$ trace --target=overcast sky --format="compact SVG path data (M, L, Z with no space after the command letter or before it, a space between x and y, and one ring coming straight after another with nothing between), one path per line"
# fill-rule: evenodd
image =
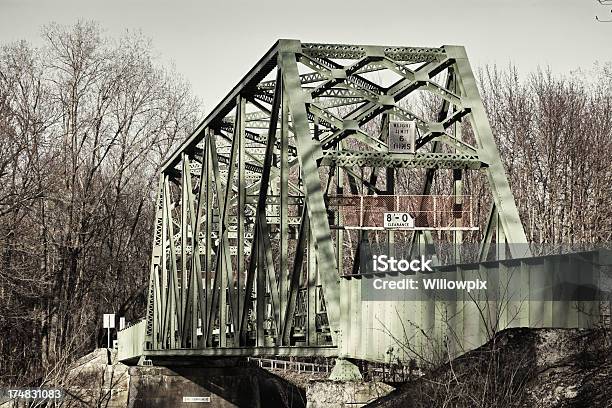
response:
M21 39L37 42L42 25L53 21L63 24L72 24L79 19L96 20L112 35L117 35L126 29L139 29L152 40L159 55L175 64L177 69L193 84L196 94L202 98L206 111L210 111L217 103L278 38L295 38L307 42L318 42L417 46L464 45L474 66L490 63L505 65L513 61L524 73L540 65L549 65L555 72L566 73L577 68L590 68L595 61L612 61L612 23L597 23L594 16L611 17L610 8L599 5L596 0L354 0L311 0L300 2L276 0L227 1L103 0L94 1L80 0L0 0L0 43Z

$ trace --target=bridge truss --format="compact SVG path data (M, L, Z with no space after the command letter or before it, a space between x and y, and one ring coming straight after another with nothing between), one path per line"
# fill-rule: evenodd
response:
M312 44L280 39L232 90L164 164L159 179L145 333L146 351L175 350L239 353L246 349L276 350L275 354L309 354L308 348L335 348L342 341L341 304L349 301L340 288L341 275L359 275L358 245L377 229L392 243L397 234L406 234L413 245L432 240L432 230L446 230L459 243L463 233L476 227L469 218L469 197L461 196L464 171L486 172L493 206L482 238L480 256L484 257L495 234L497 242L524 243L526 238L464 48L457 46L431 48ZM390 121L415 121L418 135L413 153L390 153L387 138ZM384 231L380 212L404 210L417 215L416 227L408 231ZM402 198L400 169L424 169L420 196ZM433 175L443 169L452 172L452 191L447 197L432 196ZM432 119L413 108L414 95L425 94L439 105ZM469 125L472 143L462 136L461 122Z

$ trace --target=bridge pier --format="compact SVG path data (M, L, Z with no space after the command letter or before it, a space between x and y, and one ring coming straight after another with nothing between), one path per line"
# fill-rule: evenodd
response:
M356 365L347 360L343 358L337 358L334 366L330 375L329 380L334 381L342 381L347 382L362 381L363 378L359 369Z
M350 381L338 381L325 380L321 381L313 381L309 384L306 392L307 408L342 408L346 407L359 408L387 395L394 389L392 387L382 382Z
M359 408L384 396L391 392L394 388L382 382L376 381L364 381L359 368L354 364L347 360L339 357L328 379L322 380L310 381L306 391L307 408L335 408L352 407Z
M252 408L304 408L306 404L305 384L297 385L271 372L247 363L244 358L221 357L209 358L195 358L151 359L152 365L137 365L129 366L117 361L114 352L111 360L107 359L105 351L100 349L80 359L84 362L70 372L66 388L71 392L66 405L79 407L94 406L105 406L115 408L167 408L204 406L208 408Z
M203 359L195 362L186 360L167 362L153 360L154 366L130 367L130 407L157 407L200 406L195 402L200 402L210 408L243 407L305 407L305 394L304 390L280 377L260 368L248 365L242 358L219 358L217 359Z

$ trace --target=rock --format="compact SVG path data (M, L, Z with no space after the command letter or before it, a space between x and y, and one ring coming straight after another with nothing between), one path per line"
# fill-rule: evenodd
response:
M612 351L606 331L599 329L538 329L516 328L502 331L486 344L430 372L422 378L406 384L367 407L394 407L411 408L447 406L460 407L515 407L519 408L612 407Z

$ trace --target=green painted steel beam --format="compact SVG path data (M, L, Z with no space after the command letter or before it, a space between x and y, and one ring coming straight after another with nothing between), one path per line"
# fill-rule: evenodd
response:
M148 348L192 349L184 354L232 355L238 345L246 350L267 349L269 345L316 344L334 344L346 351L359 349L354 339L366 326L359 325L356 288L342 294L339 282L346 266L344 258L352 233L330 229L330 222L341 223L342 211L333 212L327 207L330 192L343 195L347 182L350 194L397 194L397 168L426 169L424 194L430 194L435 169L453 169L435 177L453 174L452 187L456 205L461 205L462 172L482 169L487 175L496 212L485 233L484 247L493 242L524 242L524 233L491 130L463 48L447 46L438 48L329 44L303 44L295 40L279 40L167 160L162 167L150 269L145 338ZM414 121L418 130L416 153L389 153L387 136L390 121ZM432 121L416 114L417 108L405 102L419 92L426 92L442 103L441 113ZM427 231L414 236L415 245L432 244L437 237ZM477 140L474 147L461 138L461 127L468 124ZM359 232L357 247L369 237L374 233ZM378 73L400 79L389 81L374 80ZM451 233L457 243L463 239L461 232ZM428 325L438 317L428 312ZM390 231L386 238L391 243L396 236ZM371 168L365 177L358 169ZM276 79L268 79L276 68ZM377 180L379 173L387 180Z
M289 339L292 322L292 318L295 311L302 269L304 261L304 252L306 248L308 237L310 236L309 221L305 206L302 218L302 222L300 226L296 245L294 262L289 277L288 299L283 312L281 325L282 329L280 333L282 344L289 345L290 337Z
M448 169L472 169L474 170L487 167L487 163L483 162L478 155L474 155L451 153L394 153L351 151L325 151L321 159L320 164L326 166L336 166L349 167L353 166L364 167L407 168Z
M299 41L281 41L279 45L279 63L283 77L283 82L288 98L290 112L294 128L297 149L306 196L306 200L310 224L317 249L317 258L323 291L327 308L327 315L333 341L336 345L339 328L339 301L340 297L339 288L339 278L328 220L316 162L322 155L320 144L311 138L307 116L305 95L301 88L296 59L296 54L301 50Z
M179 163L181 153L193 149L204 137L206 129L220 126L223 119L235 106L236 97L247 89L252 89L274 69L276 65L276 61L278 42L269 49L269 50L229 93L198 126L188 139L184 141L164 163L161 168L163 172Z
M294 356L295 357L338 357L338 348L325 346L296 346L258 347L227 347L223 349L214 348L202 349L185 349L163 350L148 350L145 352L147 357L154 359L159 358L164 358L185 356L196 357L238 357L259 356L263 357L267 356L286 357Z
M489 163L487 174L491 187L496 208L507 242L515 244L527 243L527 239L518 211L515 200L510 188L501 157L494 138L479 91L464 48L457 46L446 46L445 49L451 58L455 60L456 71L460 88L464 97L464 105L472 111L469 116L480 151L480 155ZM515 246L511 245L511 252Z

